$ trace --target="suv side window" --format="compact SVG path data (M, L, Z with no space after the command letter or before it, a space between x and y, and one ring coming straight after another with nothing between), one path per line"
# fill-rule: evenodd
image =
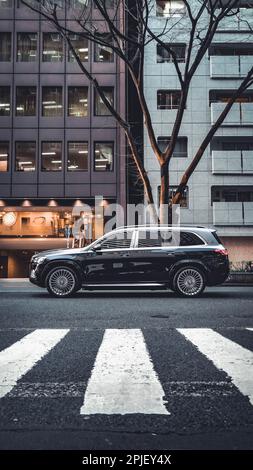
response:
M105 238L105 240L101 242L101 246L102 250L111 249L124 249L130 248L131 244L132 237L133 231L121 231L123 232L118 232L109 236Z
M160 231L156 230L139 230L138 233L138 248L160 247L162 246L162 243Z
M202 239L199 238L196 234L189 232L181 232L180 235L180 246L190 246L199 245L203 245L205 244Z

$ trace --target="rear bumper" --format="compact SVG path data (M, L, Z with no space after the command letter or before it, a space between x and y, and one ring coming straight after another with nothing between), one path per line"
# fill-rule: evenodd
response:
M228 267L223 271L219 271L211 272L208 277L208 280L207 285L209 286L213 286L222 284L226 281L230 274L229 267Z

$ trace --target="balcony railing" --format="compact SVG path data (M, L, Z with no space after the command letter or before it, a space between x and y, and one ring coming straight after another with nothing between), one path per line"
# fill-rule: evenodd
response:
M222 126L253 126L253 121L252 117L253 115L253 103L247 102L249 103L234 103L223 123ZM224 109L227 103L219 102L211 103L211 123L214 124L217 119L220 115Z
M245 76L249 72L250 66L252 62L252 56L210 56L210 74L211 78L240 78Z
M253 226L253 202L213 202L213 224L216 226Z
M225 151L220 150L216 151L212 151L212 174L253 174L253 150L247 151L241 150L229 151Z

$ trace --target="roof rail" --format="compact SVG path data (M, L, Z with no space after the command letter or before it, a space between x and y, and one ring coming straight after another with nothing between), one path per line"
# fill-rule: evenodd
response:
M116 227L118 229L138 228L142 228L163 227L188 227L208 229L208 227L191 224L183 224L179 225L173 224L142 224L138 225L127 225Z

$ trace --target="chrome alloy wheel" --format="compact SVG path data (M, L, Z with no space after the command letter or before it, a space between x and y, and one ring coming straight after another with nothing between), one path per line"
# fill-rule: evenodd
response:
M74 290L76 286L76 280L74 275L71 271L66 268L61 268L54 270L50 275L48 281L49 286L53 294L57 295L58 296L66 296L72 293Z
M186 268L180 272L177 278L177 287L180 293L181 293L186 296L193 296L197 295L202 291L204 284L204 280L202 275L199 271L192 268Z

